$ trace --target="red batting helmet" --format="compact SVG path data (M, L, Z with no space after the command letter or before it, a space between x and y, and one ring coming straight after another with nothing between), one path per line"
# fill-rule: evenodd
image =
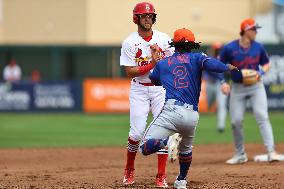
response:
M153 19L153 23L155 23L156 19L156 16L154 6L150 3L146 2L143 2L136 4L133 10L133 21L136 25L138 23L138 19L139 19L137 15L146 14L152 14L154 15Z

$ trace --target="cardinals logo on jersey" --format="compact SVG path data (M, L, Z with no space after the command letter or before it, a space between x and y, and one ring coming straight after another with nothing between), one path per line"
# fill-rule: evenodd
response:
M142 51L139 47L138 49L135 56L135 61L138 65L139 66L144 66L149 64L149 62L150 58L148 56L144 57L142 57Z
M137 51L135 55L135 62L136 62L138 66L144 66L149 64L151 59L151 57L147 56L146 57L142 57L143 52L142 51L140 48L137 48ZM162 58L165 58L166 56L166 54L164 50L160 47L159 48L159 52ZM136 44L135 46L137 46Z
M142 53L142 50L138 48L138 50L137 50L135 58L137 58L141 57Z

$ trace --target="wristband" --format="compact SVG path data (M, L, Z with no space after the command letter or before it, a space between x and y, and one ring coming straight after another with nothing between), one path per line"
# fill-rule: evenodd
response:
M140 66L138 69L139 73L142 75L146 74L148 72L152 69L153 69L155 65L152 63L149 64L145 66Z
M266 73L261 69L258 71L258 73L261 77L262 76Z

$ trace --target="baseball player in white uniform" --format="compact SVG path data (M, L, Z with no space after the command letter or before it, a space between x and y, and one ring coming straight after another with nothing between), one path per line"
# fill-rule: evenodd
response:
M159 86L154 86L149 78L149 74L156 65L150 61L152 61L151 50L151 45L158 45L160 53L160 59L173 54L174 50L169 44L171 41L170 37L166 34L152 29L152 25L156 22L156 16L154 7L151 3L143 2L138 4L134 7L133 14L133 21L138 27L138 31L132 33L123 41L121 50L120 65L124 67L127 75L132 78L130 90L130 128L127 149L127 161L125 169L123 183L126 185L130 185L134 183L134 163L136 154L138 150L140 141L143 136L147 123L146 123L149 111L151 110L154 118L156 118L164 105L165 91L163 87ZM167 187L165 169L168 156L168 149L163 149L158 152L158 172L156 178L156 187Z

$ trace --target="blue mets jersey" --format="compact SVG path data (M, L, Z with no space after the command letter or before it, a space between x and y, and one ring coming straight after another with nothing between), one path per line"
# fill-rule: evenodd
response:
M254 41L252 41L250 48L244 49L246 48L241 47L239 43L239 40L234 40L228 44L223 47L220 53L220 59L222 62L231 64L235 66L240 70L245 69L252 69L258 71L260 70L259 66L262 66L269 62L268 54L267 53L262 45ZM242 76L240 71L233 70L232 72L231 70L231 77L234 82L238 82L238 83L242 82Z
M224 72L229 70L228 66L227 66L218 60L210 57L202 53L177 53L176 51L173 55L162 60L157 63L153 71L149 76L153 84L158 85L162 85L166 90L166 99L174 99L187 104L193 105L194 109L198 111L198 106L199 98L201 87L201 78L203 69L215 72Z

